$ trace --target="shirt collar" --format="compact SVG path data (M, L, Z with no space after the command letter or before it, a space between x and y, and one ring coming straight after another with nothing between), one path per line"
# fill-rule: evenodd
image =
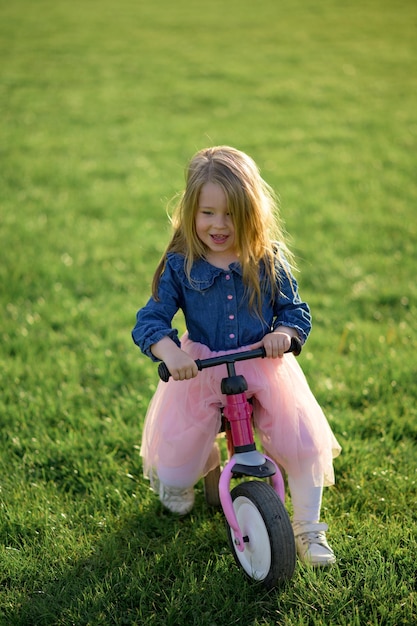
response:
M242 277L242 268L238 262L233 262L227 270L217 267L212 265L202 258L198 259L193 265L191 271L191 283L185 272L185 257L177 253L168 253L167 257L167 261L177 274L183 284L200 290L210 287L218 276L230 272L235 272Z

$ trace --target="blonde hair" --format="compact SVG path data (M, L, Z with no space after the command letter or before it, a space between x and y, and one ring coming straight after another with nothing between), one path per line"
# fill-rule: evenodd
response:
M194 155L189 164L186 176L186 185L172 216L173 234L155 272L152 287L153 298L158 299L159 280L165 268L167 253L172 252L183 254L186 274L191 283L191 269L195 261L206 256L207 249L196 233L195 220L201 189L205 183L211 182L219 185L225 193L228 209L231 215L235 232L235 243L250 307L260 313L262 304L262 296L269 285L272 299L276 296L278 275L276 269L276 260L283 271L288 272L288 265L293 259L285 243L284 231L279 217L277 201L274 193L268 184L263 180L255 163L248 155L234 148L226 146L218 146L201 150ZM259 262L265 263L265 284L260 284L259 275Z

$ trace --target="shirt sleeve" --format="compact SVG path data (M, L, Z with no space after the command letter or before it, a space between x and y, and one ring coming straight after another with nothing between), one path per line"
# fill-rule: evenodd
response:
M168 335L180 348L180 342L178 336L178 331L172 327L172 319L180 307L180 286L168 262L160 279L158 291L158 301L151 297L145 306L138 311L136 318L136 324L132 331L132 336L133 340L139 347L143 353L154 361L158 361L151 351L150 347Z
M294 329L298 332L301 342L304 344L311 330L311 316L309 307L307 303L301 300L298 291L297 281L287 268L286 272L282 269L280 277L281 281L279 287L280 288L279 295L274 305L274 317L273 330L275 330L280 326L286 326Z

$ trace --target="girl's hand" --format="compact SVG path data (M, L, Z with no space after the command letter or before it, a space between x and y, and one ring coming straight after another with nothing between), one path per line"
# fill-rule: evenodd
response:
M187 353L182 350L168 337L165 337L161 340L151 346L152 353L158 358L164 361L173 379L177 381L187 380L195 377L198 373L198 369L195 362Z
M285 352L286 352L290 349L292 337L298 337L297 331L293 328L281 326L277 328L274 332L266 334L260 344L264 347L266 353L266 357L271 358L282 358Z
M186 353L178 348L178 352L170 358L165 358L164 361L173 379L177 381L187 380L195 377L198 373L198 369L194 360Z

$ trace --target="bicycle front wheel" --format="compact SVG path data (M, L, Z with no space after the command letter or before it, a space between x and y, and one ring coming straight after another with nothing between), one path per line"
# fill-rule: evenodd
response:
M240 552L234 542L234 533L226 521L229 542L237 564L242 568L247 576L257 581L262 581L267 588L271 588L282 582L291 578L294 572L296 560L296 553L294 535L288 514L280 498L269 484L259 481L252 481L239 484L232 490L231 495L238 523L244 537L245 545L244 551Z

